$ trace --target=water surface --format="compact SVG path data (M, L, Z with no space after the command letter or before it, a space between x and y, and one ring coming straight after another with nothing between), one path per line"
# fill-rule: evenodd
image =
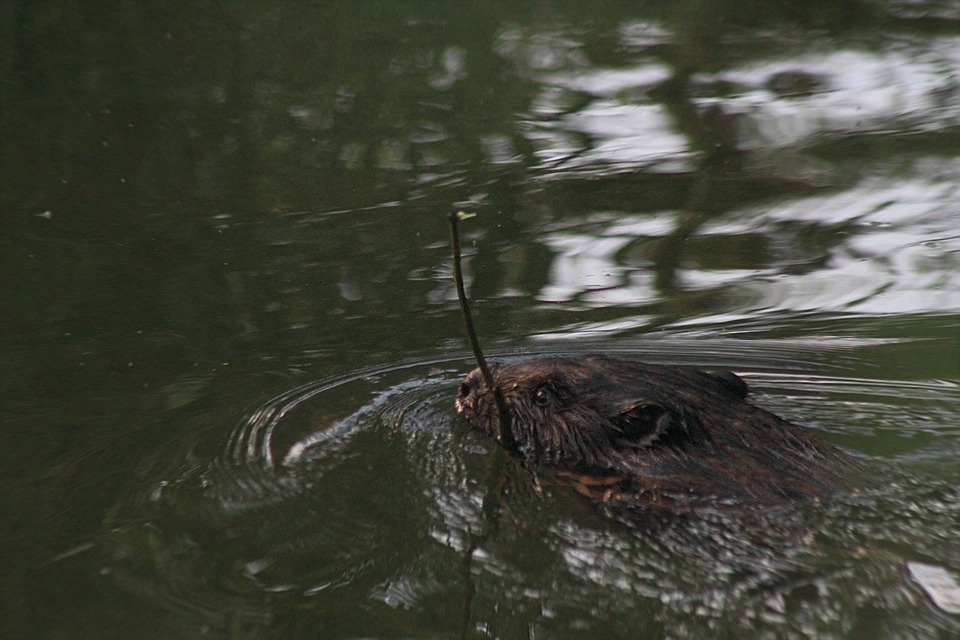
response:
M3 4L0 361L5 637L461 637L729 637L946 638L960 633L949 585L959 582L960 310L960 11L954 2L828 2L780 9L760 3L422 5L405 3L126 3L101 7L53 1ZM470 366L454 295L445 218L455 208L480 214L464 225L466 273L481 340L494 355L604 351L655 362L732 369L749 381L755 403L810 428L862 460L872 479L860 492L750 517L718 511L694 517L604 512L559 487L540 487L457 420L451 398ZM490 473L501 464L506 492L486 511Z

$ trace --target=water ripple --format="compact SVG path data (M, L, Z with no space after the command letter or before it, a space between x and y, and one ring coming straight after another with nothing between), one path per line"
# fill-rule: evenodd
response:
M219 452L204 462L193 444L159 452L155 468L109 515L103 547L107 569L121 584L184 615L197 616L212 629L228 629L237 616L255 626L280 618L309 625L319 620L355 631L359 619L398 610L445 635L460 625L459 605L451 605L450 594L464 594L464 553L491 527L482 505L491 442L462 428L451 409L451 397L464 368L462 356L418 360L297 387L263 404L226 436ZM493 629L508 619L521 619L545 633L564 633L588 620L593 633L660 630L672 635L761 635L809 637L846 636L868 611L896 633L926 625L937 633L957 633L958 623L939 611L908 572L906 562L922 562L955 575L960 567L960 506L955 475L941 471L945 448L907 449L901 457L869 453L877 431L928 432L956 445L957 383L946 380L900 381L770 370L755 366L738 369L751 385L755 401L816 429L854 449L884 481L867 481L861 490L817 503L753 512L717 508L693 515L592 505L562 486L534 486L528 473L510 464L504 473L498 532L475 549L469 569L476 625ZM753 351L753 365L782 357L774 340ZM708 349L719 361L743 350L718 343ZM836 340L835 352L862 346L861 340ZM797 355L814 347L786 342L780 346ZM683 350L670 349L672 362L686 360Z

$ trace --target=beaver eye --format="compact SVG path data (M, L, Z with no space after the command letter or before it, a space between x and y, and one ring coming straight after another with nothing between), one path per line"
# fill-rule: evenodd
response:
M554 395L548 387L542 386L534 392L534 403L540 406L546 406L552 403L554 399Z

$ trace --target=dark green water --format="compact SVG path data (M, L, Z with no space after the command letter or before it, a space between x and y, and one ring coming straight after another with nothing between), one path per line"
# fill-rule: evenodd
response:
M0 615L3 638L357 638L362 637L485 638L948 638L960 636L960 79L960 4L953 2L414 3L410 2L48 2L2 2L2 146L0 205ZM692 519L598 513L561 491L535 492L528 476L508 465L503 506L495 524L481 508L492 448L457 421L451 402L460 377L471 367L451 281L446 214L459 208L480 214L464 225L467 277L482 343L494 354L606 351L657 362L731 368L750 382L755 402L808 427L863 459L874 481L863 492L739 521L721 512ZM923 566L947 576L934 585Z

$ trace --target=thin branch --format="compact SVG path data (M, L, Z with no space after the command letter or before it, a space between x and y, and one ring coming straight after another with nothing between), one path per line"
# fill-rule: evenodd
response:
M467 214L463 212L450 213L451 248L453 256L454 276L459 301L465 328L469 338L471 346L487 388L492 392L497 409L498 424L496 430L498 442L510 452L516 454L518 450L510 426L512 422L510 408L499 386L495 381L489 369L482 353L473 323L468 301L465 292L461 264L461 255L458 226L458 222L472 217L477 214Z

